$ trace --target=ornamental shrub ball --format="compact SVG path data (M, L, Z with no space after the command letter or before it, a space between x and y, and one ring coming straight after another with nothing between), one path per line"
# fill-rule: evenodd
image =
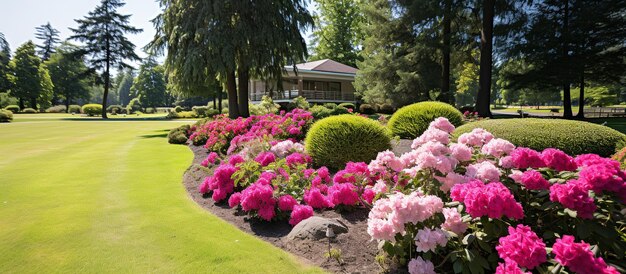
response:
M76 105L70 105L68 109L68 113L74 113L78 114L81 113L82 108L80 107L82 106Z
M559 149L570 155L577 155L589 153L599 154L604 157L610 156L623 147L626 140L626 135L619 132L608 127L587 122L556 119L520 118L513 119L497 119L472 122L457 128L452 135L456 138L477 128L481 128L492 133L494 137L505 139L517 146L530 148L534 150L541 151L547 148L554 148Z
M10 111L5 109L0 109L0 123L7 123L12 121L13 119L13 112Z
M376 158L377 153L391 148L391 138L387 129L377 122L367 118L354 115L346 114L325 118L313 124L306 137L305 146L307 152L312 158L315 164L319 166L326 166L335 170L343 168L345 164L351 161L356 162L368 162Z
M333 109L337 107L338 105L334 103L327 103L323 104L323 106L329 109Z
M310 105L308 101L304 97L300 96L299 96L295 98L288 104L288 109L291 110L297 108L307 110L310 108Z
M20 111L20 107L16 105L9 105L3 109L8 110L12 112L13 113L18 113Z
M37 113L37 111L35 109L31 108L26 108L21 111L24 113Z
M356 108L356 106L352 103L342 103L337 106L342 107L349 109L355 110Z
M208 107L204 106L194 106L193 108L192 106L192 111L195 112L196 116L199 117L207 117L208 115Z
M123 107L119 105L111 105L107 107L107 112L109 113L113 113L118 114L122 113L122 111Z
M142 108L142 103L141 103L139 98L133 98L128 104L126 108L127 108L127 112L128 114L132 114L138 111L141 111L143 107Z
M56 106L50 107L45 110L46 113L65 113L67 108L63 105L58 105Z
M387 114L393 114L395 109L394 108L391 104L386 103L381 105L380 106L380 113Z
M180 106L176 106L174 109L175 112L182 112L183 110L184 109Z
M96 116L101 114L102 112L102 105L98 104L87 104L82 107L82 112L88 115L89 116Z
M376 111L374 107L372 105L368 104L361 104L359 108L359 112L363 114L370 115L375 113Z
M422 134L428 127L432 121L439 117L445 117L455 126L461 125L463 121L463 117L462 113L451 105L440 102L421 102L415 104L409 105L401 108L396 111L390 119L388 125L394 135L404 139L414 139Z
M188 140L187 133L189 131L190 127L189 125L184 125L177 128L172 129L168 134L168 142L171 144L186 144L187 140Z

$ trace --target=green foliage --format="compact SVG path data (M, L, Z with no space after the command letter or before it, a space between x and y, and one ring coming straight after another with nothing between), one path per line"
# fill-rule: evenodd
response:
M262 115L270 113L278 113L280 108L280 105L274 103L270 96L263 96L261 102L258 104L251 104L249 105L250 111L251 114L256 115Z
M139 98L133 98L129 103L126 108L128 114L133 114L138 111L141 111L143 108L142 103Z
M82 110L81 106L77 105L70 105L68 109L68 113L77 113L75 114L81 113Z
M0 108L3 108L10 105L16 105L18 102L17 98L12 97L10 94L6 93L0 93Z
M12 77L14 82L14 86L11 90L11 94L16 97L26 101L29 101L32 108L36 108L36 101L40 94L42 88L39 70L40 70L41 59L35 54L35 46L31 41L29 41L17 48L14 58L11 62L13 73Z
M98 104L87 104L82 106L82 112L88 115L89 116L96 116L101 114L102 112L102 105Z
M607 86L586 86L584 90L585 95L584 99L586 104L590 106L597 107L602 107L617 104L618 102L617 94L612 94ZM579 102L580 98L580 87L571 89L571 98L572 102Z
M84 57L78 53L81 48L68 42L63 42L56 50L45 63L52 81L54 85L53 89L55 97L64 100L67 105L80 99L84 100L89 99L89 85L91 74L84 61Z
M626 139L625 135L617 131L607 127L586 122L556 119L544 119L527 118L523 119L505 119L485 120L469 123L457 128L453 134L456 137L475 128L482 128L494 134L494 136L508 140L517 146L528 147L537 150L541 150L552 147L560 149L571 155L576 155L588 153L595 153L605 157L608 157L624 146Z
M184 125L177 128L172 129L168 134L168 143L173 144L185 144L188 140L187 132L189 131L190 127L189 125Z
M356 106L352 103L342 103L337 106L342 107L349 109L356 110Z
M0 95L9 91L14 83L14 78L10 74L11 68L10 64L11 60L11 50L8 43L5 38L4 34L0 32ZM0 96L0 107L2 107L2 101Z
M155 58L151 56L142 63L138 74L133 83L131 89L141 100L142 105L153 107L165 105L166 98L168 95L166 92L166 88L165 71L163 67L157 64Z
M361 104L359 108L359 112L363 114L370 115L376 113L376 111L374 107L372 105L368 104Z
M62 105L58 105L56 106L50 107L45 110L46 113L65 113L67 109L66 106Z
M180 106L176 106L174 109L175 112L182 112L183 110L184 109Z
M329 109L333 109L337 107L337 104L333 103L324 103L323 106Z
M440 102L422 102L403 107L396 111L390 119L388 125L394 135L404 139L413 139L422 134L433 120L439 117L446 117L453 125L458 126L462 124L463 120L463 116L461 112L452 106L448 104Z
M381 105L380 104L379 112L383 114L393 114L395 110L393 106L391 104L385 103Z
M26 108L22 110L22 113L26 113L30 114L37 113L37 110L36 110L32 108Z
M165 116L169 119L173 119L190 118L198 118L198 114L194 111L184 111L178 112L172 111L167 114L169 115Z
M11 111L13 113L18 113L20 111L20 107L17 105L10 105L6 107L3 109Z
M131 98L135 97L137 94L131 95L131 88L133 84L134 78L134 74L132 69L127 69L120 75L117 76L120 77L119 82L117 86L117 93L119 97L119 105L126 105L130 102Z
M13 119L13 112L9 110L4 109L0 109L0 123L7 123L12 121Z
M319 166L323 165L333 169L340 169L349 161L359 162L358 161L368 162L376 157L377 153L391 148L391 138L388 130L377 122L367 118L354 115L340 115L323 119L313 124L306 137L305 143L307 152L312 158L315 164Z
M35 33L36 38L42 40L42 45L37 45L38 51L43 61L47 61L50 57L55 51L56 45L60 42L59 35L60 32L56 29L52 27L52 26L49 22L45 25L42 25L36 28L36 35Z
M358 0L316 0L320 14L315 19L315 25L319 28L313 32L312 48L315 55L310 60L330 59L356 68L356 62L362 60L359 47L364 36L363 29L364 18L360 8Z
M332 110L320 105L314 105L314 106L309 109L309 110L314 118L317 120L318 119L322 119L328 117L332 115Z
M197 117L201 117L203 118L208 117L208 114L209 108L205 106L194 106L193 108L192 106L192 111L195 112L195 113Z
M53 92L54 85L52 81L46 65L42 63L39 68L38 72L40 81L40 93L37 99L38 108L42 109L46 109L52 106L52 102L53 96L54 90Z
M123 106L119 105L112 105L108 106L107 109L106 109L108 113L121 114L123 112L124 108Z
M304 97L300 96L299 96L295 98L289 103L289 109L291 110L296 108L308 110L310 107L310 105L308 101Z

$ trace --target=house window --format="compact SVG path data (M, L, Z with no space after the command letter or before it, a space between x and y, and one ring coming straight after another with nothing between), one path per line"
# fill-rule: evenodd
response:
M328 85L328 91L334 91L341 92L341 83L339 82L329 82Z

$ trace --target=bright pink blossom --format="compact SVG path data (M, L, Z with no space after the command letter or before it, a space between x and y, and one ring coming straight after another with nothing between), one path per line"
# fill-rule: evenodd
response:
M230 157L228 163L231 165L236 166L237 164L245 162L245 160L242 155L236 154L231 156Z
M357 204L359 201L359 195L356 186L351 183L342 183L338 184L335 184L328 188L328 195L330 200L335 206L340 205L344 205L351 206Z
M527 226L520 224L516 227L511 227L510 225L508 229L509 235L500 238L496 249L500 257L505 260L509 259L515 261L518 265L531 270L547 260L546 244Z
M310 156L296 152L286 157L286 161L289 166L292 167L296 165L306 164L311 162L311 160Z
M516 201L509 189L499 182L490 183L486 185L480 181L475 180L464 184L457 184L452 188L450 193L451 197L454 201L458 201L464 203L466 207L466 211L473 217L487 216L490 218L500 218L503 216L513 219L520 219L524 217L522 205Z
M305 191L304 198L305 203L310 206L317 209L333 207L334 206L329 198L323 194L321 192L319 188L315 187Z
M241 202L241 193L237 192L231 195L228 200L229 207L234 207L238 206Z
M208 154L207 158L206 158L202 161L201 165L205 167L208 167L209 164L215 164L217 159L218 159L219 155L215 152L212 152Z
M442 184L440 188L442 191L447 192L455 185L457 184L466 183L469 179L468 177L458 174L454 172L449 172L445 177L435 176L433 177L437 180Z
M555 255L555 260L562 265L567 267L570 270L576 273L585 274L600 274L604 273L608 274L619 273L616 269L607 265L602 258L594 256L590 249L590 245L582 241L579 243L574 242L574 237L570 235L565 235L561 238L556 240L552 250Z
M298 202L295 198L290 195L284 195L278 198L278 207L282 212L290 211L292 210L294 206L298 204Z
M258 162L262 166L266 166L275 161L276 159L275 155L271 152L262 152L255 157L255 161Z
M545 179L541 173L535 170L528 170L524 172L523 171L521 178L521 184L523 184L527 189L532 190L538 190L547 189L551 186L550 185L549 181Z
M571 180L564 184L555 183L550 188L550 200L554 202L558 202L566 208L576 211L578 217L585 219L593 219L593 214L597 208L592 197L590 197L588 191L583 184L576 180Z
M577 165L573 157L570 156L560 150L552 148L547 148L541 152L541 157L546 166L553 169L557 171L573 171L577 169Z
M495 274L531 274L531 272L525 272L521 270L515 261L508 259L506 259L504 263L499 263L497 268Z
M295 205L291 214L289 222L290 225L294 226L301 222L302 221L311 217L314 215L313 209L311 206L305 205Z
M512 163L515 168L521 169L534 168L538 168L545 167L545 163L544 163L540 153L534 150L527 148L519 147L510 153Z

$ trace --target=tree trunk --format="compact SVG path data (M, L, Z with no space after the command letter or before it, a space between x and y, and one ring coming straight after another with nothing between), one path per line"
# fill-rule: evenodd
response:
M240 67L237 72L238 80L238 100L239 112L240 116L245 117L250 117L249 110L249 98L248 94L249 80L249 69L245 67Z
M39 109L37 107L37 99L36 97L32 97L31 100L31 107L35 110Z
M213 109L217 109L217 94L214 94L213 99Z
M493 24L495 8L495 0L483 0L483 12L481 36L480 68L479 77L479 91L477 95L476 106L476 110L481 117L491 117L490 106L490 100L492 69L493 30Z
M441 95L442 101L449 103L454 103L454 97L450 91L450 61L451 47L450 43L451 29L451 0L447 0L443 2L445 6L444 8L443 27L442 64Z
M578 114L575 116L579 119L583 119L585 118L584 114L585 100L585 89L584 82L585 84L584 75L584 71L582 71L580 77L580 88L579 103Z
M237 96L237 89L235 72L230 70L227 74L227 87L229 107L229 117L232 119L239 117L239 110Z
M69 112L70 99L68 96L65 101L66 111L66 113L70 113Z
M220 90L218 90L218 105L219 113L222 114L222 108L223 110L222 105L223 96L223 92L220 88Z
M106 111L107 99L109 90L110 78L110 64L108 59L106 63L106 68L104 78L105 82L104 89L102 104L102 118L104 119L108 119Z
M569 0L564 0L563 28L563 33L562 35L563 39L562 52L562 56L564 63L563 70L565 71L565 75L563 77L563 102L564 110L563 117L570 120L573 116L572 111L571 100L569 74L568 72L569 68L569 48L568 46L569 42L568 38L569 34Z
M23 110L25 107L24 99L20 97L19 100L19 104L20 110Z

